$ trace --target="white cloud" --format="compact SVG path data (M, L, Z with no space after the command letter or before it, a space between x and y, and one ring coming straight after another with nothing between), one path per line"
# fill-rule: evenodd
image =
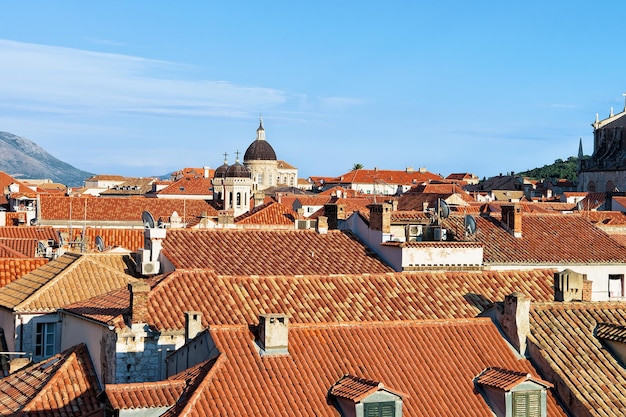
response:
M241 86L225 81L192 80L185 78L185 66L174 63L116 54L101 53L65 48L0 40L0 54L3 58L3 63L0 67L0 78L6 81L0 84L0 106L18 105L33 111L46 111L47 106L53 108L55 112L89 112L100 113L128 111L178 115L214 115L238 117L247 109L281 104L287 101L286 93L272 88ZM165 73L175 73L177 78L163 77Z

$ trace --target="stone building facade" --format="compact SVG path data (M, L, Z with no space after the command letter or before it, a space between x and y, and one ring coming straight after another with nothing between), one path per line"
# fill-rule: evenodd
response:
M612 108L608 118L600 120L596 114L596 121L592 125L594 129L594 146L593 153L590 158L583 159L582 146L579 150L578 183L579 191L598 192L614 192L626 189L626 106L622 112L614 115Z

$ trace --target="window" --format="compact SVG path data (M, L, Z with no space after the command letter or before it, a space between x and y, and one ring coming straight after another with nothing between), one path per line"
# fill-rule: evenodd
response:
M37 323L36 327L35 344L35 356L40 357L46 358L54 355L55 351L55 331L56 323L52 322L53 323L47 322L49 323Z
M541 391L524 391L522 392L513 392L513 417L541 417Z
M367 403L364 404L364 417L395 417L395 402L391 401L392 402Z
M620 298L624 297L624 274L609 274L609 287L608 289L610 298Z
M238 192L236 195L236 204L237 206L241 206L241 193Z

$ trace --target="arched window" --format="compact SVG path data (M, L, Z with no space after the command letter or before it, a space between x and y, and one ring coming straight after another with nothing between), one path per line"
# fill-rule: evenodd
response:
M236 195L236 205L239 206L241 205L241 193L238 192Z
M607 180L605 191L607 192L611 192L616 191L616 188L613 182L614 181L609 180L608 182Z
M596 186L594 181L590 181L588 184L587 189L588 192L596 192Z

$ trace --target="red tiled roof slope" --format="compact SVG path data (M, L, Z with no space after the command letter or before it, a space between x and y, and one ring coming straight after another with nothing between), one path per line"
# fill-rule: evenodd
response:
M293 210L279 203L271 201L260 206L254 208L250 211L235 218L234 221L237 225L272 225L293 226L297 215Z
M533 377L531 374L523 372L495 367L488 367L476 379L476 383L508 391L521 383L529 380L548 387L552 387L552 384L546 381Z
M160 331L184 329L184 311L201 311L203 326L219 324L250 324L256 322L260 314L279 313L289 314L293 323L414 320L474 317L512 292L523 292L536 301L553 301L554 270L394 273L369 275L238 277L219 276L211 271L190 270L174 272L164 277L150 279L152 288L148 296L148 310L152 325ZM125 289L66 307L72 314L82 314L102 323L124 325L120 318L129 310L130 294Z
M73 347L44 361L22 369L0 380L0 414L6 416L25 416L42 417L46 416L71 417L102 415L102 407L97 398L99 389L93 366L85 345L81 344Z
M37 255L39 240L33 239L0 238L0 258L7 257L15 257L32 258Z
M40 197L41 217L42 221L58 220L67 221L73 220L78 224L83 221L134 221L141 222L141 215L143 211L148 211L157 219L161 217L169 217L176 210L181 217L200 216L204 211L210 216L217 216L217 212L206 200L174 199L163 199L143 197L129 197L125 198L113 197L100 198L92 197L62 197L49 195Z
M496 366L534 373L531 363L517 358L489 319L472 319L437 322L390 322L349 324L289 326L289 355L261 358L254 347L253 336L247 327L211 327L210 333L224 357L223 364L210 372L193 397L177 415L194 416L218 415L223 416L292 415L338 416L338 411L327 396L329 389L342 375L349 374L381 382L386 386L407 394L403 401L403 416L457 416L462 408L464 417L492 416L493 412L481 395L475 391L473 378L487 366ZM558 405L550 391L547 402L548 414L553 417L566 415Z
M212 178L186 176L181 178L165 188L157 192L157 194L170 195L212 195L213 191Z
M554 373L553 381L557 389L563 383L571 393L572 402L578 403L588 411L588 415L594 416L613 417L623 416L626 411L626 394L623 389L626 385L626 370L623 365L594 335L594 330L599 323L610 323L622 326L626 321L626 302L596 302L594 303L562 303L532 304L530 314L530 334L529 339L538 349L539 359L546 362Z
M472 239L481 242L484 246L484 263L488 264L537 263L542 264L587 263L622 263L626 257L626 250L606 233L593 225L581 216L564 214L542 215L525 213L522 217L522 238L516 238L502 226L500 220L494 217L475 217L478 231ZM451 216L443 222L447 229L457 238L464 238L464 230L463 217Z
M91 227L83 228L81 227L72 229L72 236L67 236L72 241L82 238L86 245L85 249L88 251L96 250L96 237L100 236L103 240L105 247L120 247L125 248L131 251L135 251L139 248L142 248L144 244L144 228L133 229L125 228L95 228ZM59 232L69 235L69 229L65 228L58 228Z
M58 243L58 235L54 228L50 226L5 226L0 228L0 238L17 239L27 239L48 240L52 240Z
M326 234L321 234L308 230L264 230L204 229L202 230L168 230L167 236L163 243L163 254L179 269L210 268L223 275L298 275L390 272L392 269L386 265L362 243L356 239L353 235L338 231L330 231Z
M19 278L48 263L48 258L19 258L15 259L7 258L0 258L0 287L3 287Z
M90 298L126 286L130 280L135 279L130 275L128 254L81 254L67 253L62 256L27 274L5 286L0 293L0 305L16 311L43 312L53 311L65 305Z

